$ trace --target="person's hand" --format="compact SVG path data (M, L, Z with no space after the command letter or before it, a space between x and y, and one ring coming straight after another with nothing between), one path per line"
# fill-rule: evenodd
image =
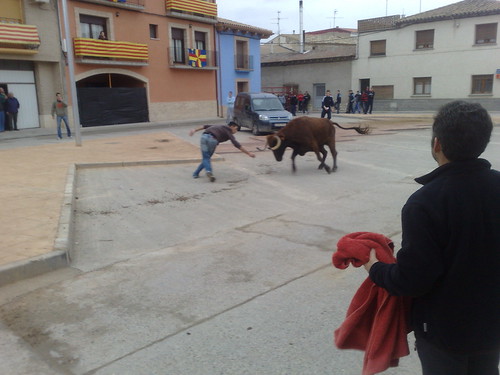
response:
M368 262L364 264L365 269L369 272L374 263L378 262L378 260L376 256L376 253L374 249L371 249L370 253L370 257Z
M256 156L254 153L250 152L249 151L248 156L249 156L253 158L257 157Z
M191 130L189 133L190 136L193 136L195 132L195 130Z

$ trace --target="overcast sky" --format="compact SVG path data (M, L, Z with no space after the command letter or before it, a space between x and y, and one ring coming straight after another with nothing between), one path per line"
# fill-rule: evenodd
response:
M303 27L306 32L326 29L337 26L341 28L357 28L357 20L395 15L404 15L408 16L434 9L454 3L459 1L431 0L352 0L348 1L320 0L303 0ZM278 33L278 16L280 33L299 33L299 0L217 0L219 17L271 30L276 34Z

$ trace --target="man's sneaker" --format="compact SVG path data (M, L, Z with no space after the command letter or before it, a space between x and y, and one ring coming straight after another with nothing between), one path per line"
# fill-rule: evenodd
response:
M212 173L211 172L207 172L207 177L209 178L210 182L214 182L216 180Z
M199 177L199 175L193 174L193 176L191 176L195 179L198 179Z

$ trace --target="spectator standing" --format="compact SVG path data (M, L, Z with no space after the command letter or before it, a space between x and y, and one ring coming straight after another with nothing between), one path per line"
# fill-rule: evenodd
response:
M298 101L297 97L294 92L290 96L290 104L291 112L293 116L296 116L296 113Z
M322 109L321 118L324 118L326 114L328 119L331 119L332 114L331 113L332 106L333 108L334 106L334 100L331 94L330 90L327 90L325 96L322 101Z
M354 96L354 104L353 113L361 113L360 106L362 106L361 99L361 94L359 90L358 89L356 93Z
M101 40L108 40L104 31L101 31L99 34L98 39Z
M233 122L234 112L234 108L235 98L233 95L232 91L229 91L228 94L226 101L227 111L227 123L230 123L232 120Z
M0 132L6 131L5 130L5 105L7 98L7 97L3 88L1 86L0 89Z
M478 158L486 148L494 126L488 113L480 104L455 101L443 106L436 115L432 128L431 152L439 167L429 173L415 180L424 186L410 196L402 210L402 247L397 254L397 262L392 264L379 262L373 249L365 266L374 283L388 291L393 296L412 296L411 326L416 338L416 348L421 362L424 375L498 375L500 351L500 172L493 170L487 160Z
M302 109L303 113L309 113L308 108L311 97L307 90L306 92L305 90L303 102L303 107Z
M299 93L297 97L298 101L298 110L299 112L303 111L303 107L304 95L301 93Z
M51 114L52 112L52 118L56 117L57 129L57 133L58 139L62 139L61 122L64 121L66 127L67 133L68 138L71 138L71 132L68 121L67 112L67 103L63 99L62 95L60 93L56 93L56 101L53 102L52 109Z
M342 98L341 95L340 90L337 90L336 100L335 102L335 106L337 114L339 114L341 102L342 102Z
M16 131L18 130L17 123L18 113L20 106L20 104L17 98L16 99L13 92L9 92L5 104L5 110L7 117L7 122L9 130L13 130Z
M367 87L368 95L367 107L367 111L370 115L372 113L374 100L375 93L373 89L373 88L368 89Z
M366 114L368 109L368 90L366 90L362 92L361 97L361 102L363 110L363 113Z
M353 91L351 90L349 90L348 99L348 103L346 111L346 113L353 113L354 100L355 100Z

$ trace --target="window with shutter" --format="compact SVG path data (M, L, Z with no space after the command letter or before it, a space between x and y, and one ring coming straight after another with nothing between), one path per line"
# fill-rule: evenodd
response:
M376 41L371 41L370 44L370 56L385 56L386 54L386 40L378 40Z
M416 44L415 49L432 49L434 44L434 30L422 30L420 31L416 31Z
M497 23L491 23L489 24L482 24L476 25L476 31L475 44L479 44L496 43L497 37Z

